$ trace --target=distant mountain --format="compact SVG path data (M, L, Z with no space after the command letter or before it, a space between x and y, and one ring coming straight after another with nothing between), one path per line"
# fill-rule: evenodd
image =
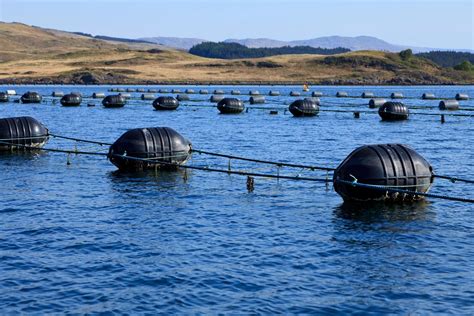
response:
M195 38L188 38L168 37L148 37L144 38L140 38L136 40L149 42L173 48L184 50L188 50L195 45L200 44L204 42L207 42L207 40Z
M322 48L333 49L339 47L347 48L353 51L364 50L375 50L393 52L398 52L410 48L416 53L427 52L437 50L447 51L447 49L431 48L392 44L378 38L369 36L346 37L340 36L328 36L304 40L283 41L266 38L227 39L222 42L228 43L233 42L252 48L264 48L262 47L273 48L287 46L309 46L317 48ZM173 48L188 50L193 46L209 40L193 38L161 37L152 37L150 38L139 38L139 40L161 44ZM456 51L469 52L474 52L468 49L452 49Z
M276 48L286 46L299 46L297 45L290 45L290 42L288 42L276 40L265 38L260 38L252 39L249 38L245 39L228 39L224 40L224 42L229 43L237 43L248 47L249 48L264 48L262 47L271 48ZM305 45L308 46L310 45Z
M328 36L326 37L321 37L307 40L279 41L264 38L258 39L242 39L244 40L233 39L225 40L225 42L235 42L250 47L270 47L293 46L306 46L326 48L333 49L333 48L342 47L347 48L353 51L364 50L374 50L396 52L409 48L416 52L423 52L433 50L429 48L414 47L403 45L395 45L374 37L366 36L349 37L335 36Z

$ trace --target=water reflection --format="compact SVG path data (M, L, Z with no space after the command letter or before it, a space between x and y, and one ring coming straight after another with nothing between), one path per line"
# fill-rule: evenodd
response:
M424 200L412 203L402 204L386 204L382 202L372 203L344 203L334 208L334 213L338 218L368 223L405 221L426 220L434 216L433 212L430 212L431 206L429 202Z
M124 192L146 192L153 188L152 190L167 191L176 187L180 187L184 186L191 176L190 170L180 169L178 170L152 170L140 172L125 172L118 170L109 173L108 176L111 182L113 191Z

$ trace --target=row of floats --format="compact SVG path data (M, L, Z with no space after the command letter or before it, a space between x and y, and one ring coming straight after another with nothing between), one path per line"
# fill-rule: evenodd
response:
M135 92L142 93L148 92L149 93L171 93L176 94L183 93L183 91L179 89L150 89L146 90L142 88L135 89L135 88L113 88L108 91L121 93L126 92L131 93ZM335 94L336 97L343 98L354 98L358 97L363 98L377 98L373 92L364 92L359 96L351 96L346 92L340 91ZM217 89L212 92L212 94L217 95L231 94L232 95L240 95L242 94L240 90L232 90L227 94L225 90ZM192 89L185 89L184 94L202 94L204 95L209 94L209 90L202 89L197 92ZM420 99L427 100L433 100L438 99L434 93L423 93ZM469 100L469 96L464 93L457 93L453 99L459 100ZM403 94L399 92L395 92L390 95L390 99L401 99L405 98ZM264 95L257 90L250 90L247 95L254 96ZM314 91L310 93L312 97L321 97L325 96L322 92ZM277 90L270 90L268 93L269 96L279 96L282 94ZM289 96L297 97L301 96L301 92L297 91L290 91Z
M357 183L394 188L400 188L407 192L427 193L432 185L435 176L432 167L423 157L410 147L399 144L378 144L362 146L356 149L334 169L333 180L335 191L346 201L371 201L375 200L394 201L403 201L419 199L419 195L407 193L401 194L395 194L387 191L351 185L357 178ZM109 148L107 155L108 159L120 170L130 172L159 168L168 169L176 169L184 166L190 158L193 151L193 145L188 139L171 128L167 127L152 127L150 128L136 128L127 131L116 140ZM29 150L41 149L49 139L49 131L43 124L31 117L0 118L0 151Z
M379 108L379 114L383 120L403 120L408 119L409 114L409 110L407 106L400 102L388 101L384 99L371 99L369 102L369 108ZM293 115L298 117L307 116L314 116L318 114L320 109L320 99L317 97L308 97L303 99L299 99L291 103L288 109ZM225 97L222 95L212 95L210 99L211 102L217 103L217 109L223 114L238 114L245 110L244 102L237 98ZM190 100L188 95L179 95L175 98L170 96L161 96L153 100L153 107L157 110L176 110L179 106L179 101L186 101ZM104 107L111 108L119 108L124 106L127 102L128 97L121 94L104 96L104 94L93 93L93 98L102 98L102 103ZM60 102L63 106L79 106L82 102L82 95L77 92L72 92L61 97ZM19 101L26 104L42 102L42 96L36 92L27 92L21 96ZM439 103L439 110L459 110L459 102L456 100L441 100ZM262 96L253 96L249 99L250 104L264 104L266 99ZM142 95L142 100L149 100L155 98L155 95L148 96ZM4 97L0 93L0 102L8 102L9 99Z
M129 88L127 89L117 88L115 89L109 89L110 92L116 92L126 97L131 97L131 93L138 92L142 93L141 98L143 100L148 100L154 97L155 93L165 94L169 93L176 94L183 94L182 90L178 89L174 89L170 90L166 89L148 89L146 92L145 89L135 89ZM373 92L364 92L359 96L351 96L346 92L340 91L335 94L335 97L342 98L362 98L371 99L384 98L375 95ZM213 95L223 95L227 94L234 95L242 95L241 90L231 90L229 94L223 90L217 89L212 92ZM0 92L0 101L8 100L9 95L16 95L16 90L8 90L5 92ZM437 98L434 93L422 93L421 100L451 99L449 98ZM470 99L469 95L465 93L457 93L453 99L459 101L465 101ZM402 99L406 98L401 92L394 92L388 97L392 99ZM96 99L105 98L106 94L102 92L96 92L91 95L91 97ZM254 96L265 96L257 90L249 90L247 95ZM329 95L324 95L322 92L315 91L311 92L311 97L324 97ZM53 97L63 97L66 95L61 91L53 91L51 95ZM267 96L281 96L280 91L274 90L270 90ZM299 91L291 91L288 96L299 97L302 95ZM184 95L195 94L195 90L191 89L184 90ZM198 91L199 94L204 95L210 94L208 90L203 89ZM74 94L81 94L78 92L74 92Z

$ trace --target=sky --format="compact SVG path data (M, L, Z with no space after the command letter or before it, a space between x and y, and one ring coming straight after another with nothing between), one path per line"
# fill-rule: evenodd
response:
M96 35L104 35L131 38L163 36L200 38L215 41L219 41L229 38L269 38L281 40L296 40L335 35L344 36L357 36L361 35L374 36L394 44L449 49L474 49L474 0L292 0L138 0L134 1L116 0L0 0L0 20L4 22L20 22L32 25L69 31L79 31Z

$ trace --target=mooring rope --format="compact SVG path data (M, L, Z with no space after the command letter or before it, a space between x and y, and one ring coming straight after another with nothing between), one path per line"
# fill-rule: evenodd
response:
M67 153L67 154L88 155L106 156L109 154L105 153L95 152L91 152L75 150L68 150L49 148L39 147L21 144L16 144L9 142L0 141L0 144L9 145L7 146L14 147L19 147L32 150L40 150L52 152Z
M257 163L268 164L279 166L284 166L289 167L307 169L314 170L318 170L333 171L337 169L333 168L319 166L297 164L278 162L263 160L243 157L226 154L224 154L195 149L193 147L192 151L200 154L204 154L214 156L238 160L253 162Z
M451 181L453 183L457 182L474 183L474 180L463 179L461 178L450 176L440 175L436 175L435 173L434 177L436 178L445 179Z
M233 170L220 169L187 165L182 165L174 163L164 162L160 161L155 164L177 167L185 169L190 169L221 173L234 174L239 175L256 177L269 178L285 179L307 181L318 182L322 182L327 183L333 181L330 179L314 178L294 176L280 175L261 173ZM151 160L146 159L115 154L111 156L113 156L134 161L138 161L150 163ZM153 160L151 163L154 163Z
M339 179L334 181L356 187L372 189L381 191L385 191L393 193L401 193L410 195L428 197L454 201L470 203L474 203L474 199L463 198L459 197L455 197L444 195L425 193L407 190L401 189L397 189L393 187L380 185L374 185L361 183L357 182L357 178L353 181L341 180Z
M74 141L88 143L101 145L107 145L109 146L113 144L109 143L96 141L88 140L77 138L70 137L54 134L49 133L49 136L51 136L55 138L65 139L68 140L72 140Z

